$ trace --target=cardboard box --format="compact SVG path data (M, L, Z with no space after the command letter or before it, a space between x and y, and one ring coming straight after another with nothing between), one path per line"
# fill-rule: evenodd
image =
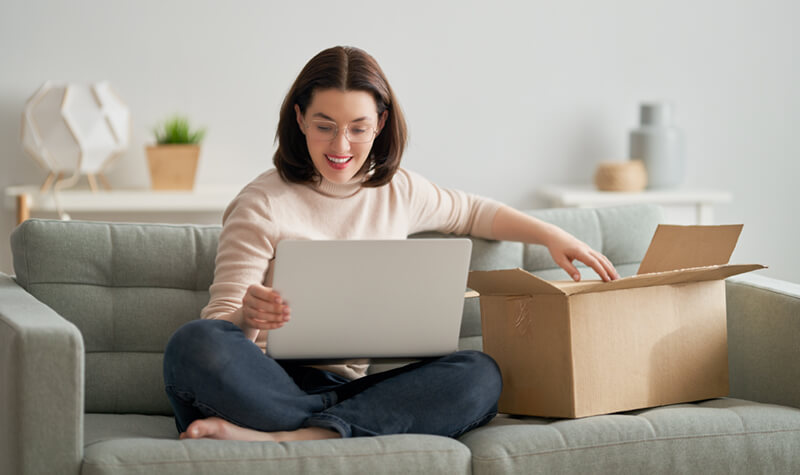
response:
M468 286L479 293L482 320L483 350L496 360L502 372L504 388L499 403L499 412L539 416L574 418L726 396L729 390L728 377L725 277L765 267L761 265L727 265L743 226L661 226L656 231L637 275L610 282L594 281L545 281L521 269L470 272Z

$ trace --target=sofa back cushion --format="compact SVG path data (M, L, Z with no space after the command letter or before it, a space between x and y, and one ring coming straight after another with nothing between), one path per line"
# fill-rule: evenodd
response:
M182 324L199 316L208 299L208 289L212 281L219 227L179 226L156 224L132 224L42 220L25 221L12 235L12 248L17 282L31 294L77 326L82 334L86 351L85 368L85 405L87 412L109 412L172 413L163 389L161 366L164 347L169 337Z
M208 301L220 226L108 223L33 219L23 223L12 233L12 249L17 282L30 293L77 326L82 333L86 351L85 382L86 412L172 414L163 387L162 370L163 350L170 335L182 324L198 317ZM608 256L624 276L633 274L661 217L660 208L640 205L598 209L569 209L535 210L531 214L564 228ZM567 275L552 261L545 247L473 238L471 269L480 270L522 267L546 278L565 279ZM461 329L462 341L474 341L466 346L480 346L480 319L478 299L467 299ZM436 233L422 233L411 237L445 237ZM581 273L588 278L596 278L591 270L583 268Z

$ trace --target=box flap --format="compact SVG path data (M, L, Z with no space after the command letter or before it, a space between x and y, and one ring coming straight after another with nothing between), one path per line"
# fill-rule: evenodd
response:
M578 287L569 295L581 294L594 292L657 286L724 279L731 276L767 267L756 263L747 265L720 265L670 271L637 275L608 282L595 281L593 286L588 285L582 288Z
M727 264L734 249L742 228L742 224L736 225L694 226L662 225L658 226L643 260L637 272L638 275L650 273L664 272L682 269L703 267Z
M485 271L470 271L467 286L483 295L520 295L543 294L566 294L562 290L547 281L533 275L522 269L512 269Z

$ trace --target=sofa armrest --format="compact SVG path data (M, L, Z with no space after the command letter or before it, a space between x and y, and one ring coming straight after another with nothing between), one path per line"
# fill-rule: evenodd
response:
M756 275L749 274L726 280L730 382L730 392L732 397L796 407L800 408L800 285Z
M25 291L10 276L0 273L0 473L28 474L41 473L79 474L83 454L84 370L84 352L82 336L76 327Z

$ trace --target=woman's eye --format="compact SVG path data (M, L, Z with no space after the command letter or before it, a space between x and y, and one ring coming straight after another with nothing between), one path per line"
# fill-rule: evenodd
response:
M321 125L317 125L316 128L318 131L323 132L329 132L333 130L334 129L330 126Z
M350 129L350 131L352 134L361 135L366 134L368 131L368 129L364 128L352 128L354 129Z

